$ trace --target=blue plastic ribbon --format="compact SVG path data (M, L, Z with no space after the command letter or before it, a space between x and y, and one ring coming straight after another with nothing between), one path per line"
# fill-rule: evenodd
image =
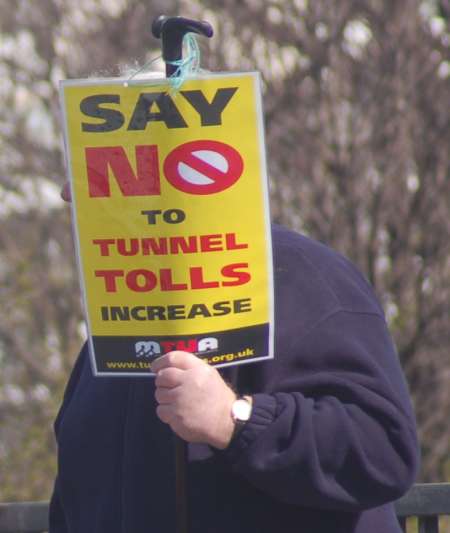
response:
M177 67L176 71L168 78L168 81L174 91L179 90L187 77L200 71L200 49L194 33L187 33L183 39L183 46L186 51L185 57L177 61L167 61L167 63Z

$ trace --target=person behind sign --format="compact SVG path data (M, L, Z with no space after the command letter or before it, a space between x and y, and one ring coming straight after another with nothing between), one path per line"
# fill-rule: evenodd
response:
M188 491L190 533L400 533L392 505L413 483L419 462L415 422L405 382L381 307L364 278L350 262L322 244L273 224L275 295L275 360L216 370L188 352L171 352L157 359L152 366L157 379L96 378L92 375L86 345L82 350L71 375L55 425L58 444L58 472L50 509L50 533L171 533L175 532L173 431L189 443ZM69 200L67 189L62 196Z

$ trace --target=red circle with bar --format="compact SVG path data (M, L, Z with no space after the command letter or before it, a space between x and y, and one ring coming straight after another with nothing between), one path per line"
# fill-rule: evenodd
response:
M176 189L190 194L201 195L214 194L222 191L232 186L242 175L244 165L242 157L236 149L229 145L218 141L208 140L197 140L180 145L169 153L164 162L164 173L167 179Z

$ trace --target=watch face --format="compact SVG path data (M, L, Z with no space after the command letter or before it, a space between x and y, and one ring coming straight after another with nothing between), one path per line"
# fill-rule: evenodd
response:
M246 400L241 398L237 400L233 403L232 409L232 413L233 417L236 421L245 421L249 420L251 413L252 407L250 403Z

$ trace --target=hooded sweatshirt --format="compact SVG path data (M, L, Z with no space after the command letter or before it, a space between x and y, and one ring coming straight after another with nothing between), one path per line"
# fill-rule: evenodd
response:
M275 356L272 360L220 369L222 375L239 393L253 395L252 415L224 451L202 444L188 444L187 486L189 533L401 533L391 502L400 497L413 483L419 461L415 422L405 382L382 310L369 284L350 262L326 246L274 224L273 235L275 306ZM88 351L85 345L74 367L55 426L58 445L58 472L50 508L50 533L176 533L174 437L169 427L157 419L153 378L93 377Z

